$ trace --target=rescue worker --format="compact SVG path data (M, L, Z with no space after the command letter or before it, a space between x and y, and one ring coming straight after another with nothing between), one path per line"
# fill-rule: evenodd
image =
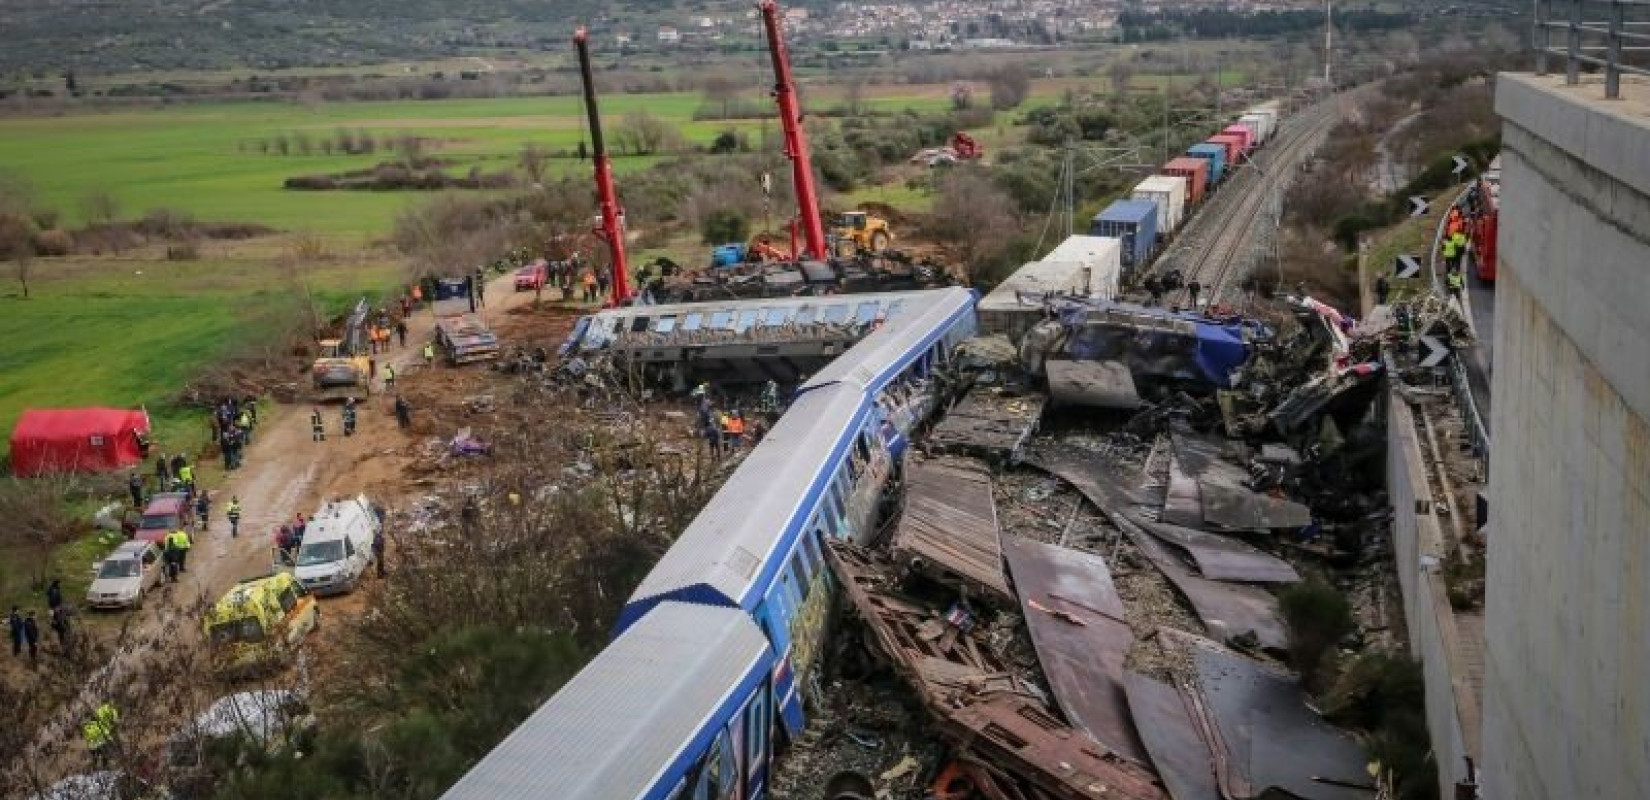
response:
M1198 308L1199 295L1202 289L1201 283L1196 280L1192 280L1187 285L1187 289L1191 305L1194 311Z
M89 720L82 725L82 733L95 766L101 767L106 766L116 740L116 729L119 719L118 712L112 704L105 702L98 706Z
M128 487L130 495L132 499L132 507L140 509L144 506L144 486L143 481L136 471L130 473L128 480Z
M1450 240L1454 243L1456 252L1456 268L1459 269L1464 261L1470 244L1470 239L1465 231L1458 231L1451 235Z
M765 414L775 414L778 410L778 387L776 382L772 380L768 380L764 386L759 401L759 410Z
M384 370L384 383L386 392L393 391L395 387L396 371L393 364L386 364Z
M583 298L585 302L593 302L596 297L596 288L597 280L593 270L586 270L583 274L581 280L583 288Z
M1465 283L1464 274L1459 268L1446 273L1446 283L1449 296L1459 303L1462 298L1462 292Z
M209 516L211 505L209 492L203 489L196 496L195 507L198 528L202 530L208 529L209 525Z
M157 456L155 469L157 480L157 491L165 491L170 484L171 475L167 458L163 454Z
M193 467L186 463L177 469L176 473L178 482L183 485L185 491L193 494L195 483Z
M1390 284L1385 274L1383 273L1378 275L1374 285L1374 289L1376 296L1378 305L1387 305L1390 294Z
M1456 269L1458 264L1458 246L1453 236L1448 236L1443 239L1441 247L1442 254L1446 264L1446 268L1452 271Z
M735 411L727 417L727 430L730 446L734 449L741 447L744 442L746 427L741 412Z
M325 441L325 437L324 422L320 411L318 407L313 407L311 416L312 442L318 442Z
M397 421L398 427L404 430L410 427L410 405L398 394L395 399L394 407L394 411Z
M251 413L244 405L236 420L236 425L244 436L246 442L250 442L253 425L253 419Z
M422 350L422 354L426 367L433 366L435 354L434 343L431 341L425 343Z
M1155 306L1160 305L1164 290L1162 283L1158 277L1154 275L1149 277L1145 280L1144 287L1150 296L1150 305Z
M238 496L232 496L226 508L226 517L229 521L232 539L238 536L238 527L241 517L241 506L238 500Z
M346 437L352 436L356 428L356 410L354 398L347 398L342 409L342 418L343 432Z
M180 543L180 537L184 536L180 530L166 534L162 541L163 547L163 557L165 562L166 572L169 582L175 583L182 568L182 555L183 549Z
M398 338L399 346L405 348L408 329L404 318L396 320L395 327L395 332Z

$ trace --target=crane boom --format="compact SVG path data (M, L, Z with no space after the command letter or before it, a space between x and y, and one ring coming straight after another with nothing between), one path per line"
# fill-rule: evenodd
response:
M604 143L589 53L587 31L581 27L576 31L574 38L579 60L585 103L591 135L595 177L600 211L601 224L594 232L608 244L611 258L611 305L617 307L629 299L624 234L621 223L622 211L617 200L611 165Z
M799 220L806 246L805 254L812 260L825 260L827 253L827 243L815 185L808 142L802 126L802 114L796 92L788 53L782 35L776 0L762 0L760 5L775 75L774 92L785 137L786 157L792 161L794 186L799 209Z

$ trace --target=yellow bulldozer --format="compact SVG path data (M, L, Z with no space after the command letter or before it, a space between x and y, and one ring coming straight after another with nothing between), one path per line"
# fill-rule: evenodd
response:
M837 219L830 232L838 256L848 257L863 252L881 253L892 245L894 237L887 221L862 210L843 212Z
M319 339L320 354L312 364L312 378L317 400L342 400L348 398L364 400L370 391L371 367L365 343L365 326L368 309L367 301L362 297L346 321L341 338Z

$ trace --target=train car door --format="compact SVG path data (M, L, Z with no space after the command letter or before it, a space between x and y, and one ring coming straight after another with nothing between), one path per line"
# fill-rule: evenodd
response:
M764 682L756 690L742 712L737 718L743 726L742 756L744 780L744 799L749 800L763 800L766 795L766 786L770 771L772 747L771 738L773 721L771 716L772 702L770 683Z

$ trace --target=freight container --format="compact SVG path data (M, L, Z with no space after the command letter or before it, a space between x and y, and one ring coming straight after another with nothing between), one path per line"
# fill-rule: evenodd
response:
M1188 181L1185 177L1159 175L1146 178L1134 187L1130 194L1132 199L1153 201L1157 206L1157 217L1156 226L1160 237L1165 238L1178 229L1185 212Z
M1148 201L1132 200L1118 200L1092 219L1090 235L1118 238L1122 241L1121 264L1126 269L1143 268L1150 260L1156 244L1156 204Z
M1042 260L1025 264L984 297L977 305L982 331L987 334L1005 334L1015 341L1044 318L1043 299L1051 295L1075 295L1108 300L1115 300L1120 280L1122 242L1115 238L1077 235L1070 237Z
M1206 142L1224 146L1226 150L1226 163L1228 173L1238 166L1243 155L1242 141L1240 137L1227 134L1218 134L1208 138Z
M1207 187L1210 168L1210 161L1201 158L1182 156L1171 160L1159 170L1161 174L1186 178L1188 182L1187 193L1188 212L1191 207L1201 203Z
M1188 148L1187 155L1205 160L1208 164L1208 188L1213 189L1223 180L1226 166L1226 149L1224 145L1203 143Z
M1274 119L1270 113L1250 112L1239 118L1239 123L1253 126L1256 133L1256 146L1263 146L1270 141L1274 127Z
M1237 136L1242 140L1242 151L1246 156L1254 151L1256 144L1256 130L1241 122L1237 122L1227 126L1222 130L1222 134Z
M1244 113L1268 116L1268 123L1265 138L1269 139L1276 135L1282 124L1284 113L1281 101L1273 100L1250 108Z

